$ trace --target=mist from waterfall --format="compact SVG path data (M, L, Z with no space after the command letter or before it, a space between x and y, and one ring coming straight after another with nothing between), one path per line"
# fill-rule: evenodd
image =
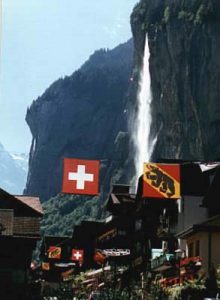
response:
M136 149L136 156L135 163L136 173L135 177L137 183L138 178L143 172L143 163L149 161L152 153L154 143L150 143L149 134L150 136L151 116L151 102L152 98L151 93L151 84L149 68L149 59L150 55L148 41L148 37L146 36L144 55L142 68L140 76L139 87L137 99L138 103L138 111L136 120L136 124L134 134L134 138Z

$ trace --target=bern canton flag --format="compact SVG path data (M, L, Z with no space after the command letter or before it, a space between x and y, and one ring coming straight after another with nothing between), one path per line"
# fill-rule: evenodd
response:
M144 164L143 187L143 197L150 198L158 198L165 199L163 198L173 199L177 199L181 197L180 190L180 165L176 164L164 164L148 163Z

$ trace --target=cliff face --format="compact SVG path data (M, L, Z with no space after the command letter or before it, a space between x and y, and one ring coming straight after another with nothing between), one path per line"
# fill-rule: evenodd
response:
M95 52L85 64L77 71L72 76L60 79L51 85L42 96L32 103L31 107L27 110L26 120L30 128L33 138L30 151L29 170L28 178L25 193L40 196L42 200L46 200L60 192L61 188L62 174L62 165L64 157L70 157L101 160L101 183L102 189L107 189L107 179L110 180L114 173L112 169L111 175L109 172L113 165L116 167L125 162L128 149L128 144L126 141L122 146L121 140L125 139L127 142L127 135L122 133L127 131L127 106L126 93L130 82L129 79L132 67L132 59L133 53L132 40L110 51L102 50ZM117 146L122 150L113 155ZM123 157L120 157L120 152Z
M151 138L158 136L153 155L153 159L160 158L176 158L197 160L202 159L210 160L220 157L220 103L219 99L220 91L220 4L219 0L193 0L189 1L175 0L142 0L135 8L131 17L131 22L134 39L135 51L135 69L140 70L144 49L144 42L147 33L151 55L150 60L150 70L152 85L152 117Z

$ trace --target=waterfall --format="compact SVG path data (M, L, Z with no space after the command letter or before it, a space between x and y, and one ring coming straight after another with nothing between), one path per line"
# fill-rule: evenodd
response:
M149 161L153 150L153 146L156 142L154 140L151 144L149 137L150 133L151 119L151 108L150 110L151 104L151 84L149 68L149 59L150 55L148 41L148 37L146 36L145 46L144 53L142 68L140 76L139 86L137 98L138 105L138 109L135 127L134 134L134 141L136 148L136 156L135 163L136 173L135 178L137 182L139 176L143 173L143 163Z

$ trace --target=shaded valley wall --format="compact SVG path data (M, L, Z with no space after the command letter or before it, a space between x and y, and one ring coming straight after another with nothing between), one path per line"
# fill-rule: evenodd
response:
M120 171L126 160L128 153L127 114L127 99L126 94L130 83L129 79L132 68L133 48L133 43L130 41L119 46L112 50L102 50L95 52L83 66L71 76L60 79L51 85L42 96L32 103L31 107L27 110L26 120L30 128L33 137L30 151L29 170L27 183L25 191L26 194L37 195L44 201L60 192L62 179L62 165L64 157L69 157L101 160L101 191L108 191L111 179L115 173L115 180L127 181L129 174L124 174Z

